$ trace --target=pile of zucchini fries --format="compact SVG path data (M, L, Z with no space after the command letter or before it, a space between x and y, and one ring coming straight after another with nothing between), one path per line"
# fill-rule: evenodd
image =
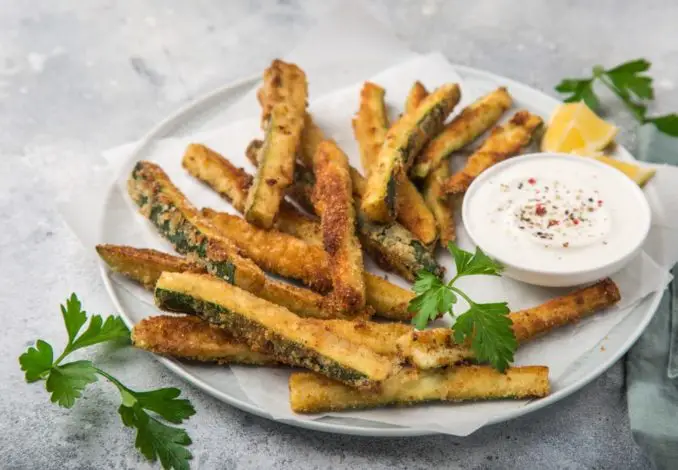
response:
M513 103L506 89L500 88L474 102L445 124L462 94L457 84L444 84L430 94L419 81L413 85L400 119L390 124L384 101L385 90L374 83L365 83L353 125L365 176L349 165L347 157L334 141L325 137L307 109L307 80L303 69L276 59L266 71L257 96L262 108L263 140L252 140L246 154L258 169L254 178L205 145L189 144L182 159L185 170L229 201L244 217L193 206L156 163L139 161L128 179L128 193L143 214L183 257L129 246L99 245L96 250L110 268L154 291L155 304L165 311L184 314L148 317L134 327L132 337L136 347L176 358L227 364L302 367L310 372L292 372L289 383L291 409L306 413L429 402L542 397L550 393L547 366L512 367L501 373L488 366L476 363L469 344L455 344L448 328L417 331L407 323L412 316L407 306L415 294L363 269L363 250L385 269L411 281L421 268L442 276L443 271L432 253L438 242L444 245L455 239L454 198L460 197L474 178L495 163L522 152L543 123L539 117L520 110L504 125L496 124ZM516 337L520 343L613 305L619 300L618 288L608 279L536 307L510 314ZM470 156L464 169L449 176L449 157L492 129L487 138Z

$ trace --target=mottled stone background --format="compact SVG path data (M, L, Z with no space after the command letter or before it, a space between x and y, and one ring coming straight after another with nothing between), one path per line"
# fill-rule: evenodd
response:
M57 306L72 291L79 293L89 311L114 313L99 276L94 258L67 229L56 211L55 202L75 181L86 179L101 150L136 138L177 107L221 84L261 71L270 59L285 53L328 7L326 2L305 0L270 2L261 1L97 0L0 0L0 266L2 270L0 289L3 335L0 345L0 467L5 468L150 468L134 451L132 431L123 428L115 411L119 396L103 382L92 387L71 412L52 406L42 385L24 385L16 357L39 336L60 345L65 336ZM502 468L582 468L615 469L644 468L650 466L631 440L625 402L621 363L577 394L540 412L509 423L486 428L463 440L447 436L400 439L375 439L339 436L301 430L254 417L216 401L173 376L146 354L130 349L112 353L101 347L89 356L135 387L180 386L191 399L199 413L186 425L194 441L195 468ZM674 80L678 75L678 48L675 25L678 3L670 0L654 1L432 1L380 0L366 4L417 51L441 50L452 61L502 74L550 93L560 78L586 73L594 63L611 65L640 56L652 60L657 94L657 111L678 110ZM610 106L610 117L623 128L622 142L633 145L634 123L618 106Z

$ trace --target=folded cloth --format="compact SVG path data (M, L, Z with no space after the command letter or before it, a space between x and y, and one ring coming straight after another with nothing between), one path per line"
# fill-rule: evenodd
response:
M674 278L668 287L654 317L643 334L626 356L626 376L628 408L631 428L634 440L643 450L657 469L678 469L678 281ZM652 125L645 125L639 130L637 157L641 160L654 163L666 163L678 165L678 139L659 133Z

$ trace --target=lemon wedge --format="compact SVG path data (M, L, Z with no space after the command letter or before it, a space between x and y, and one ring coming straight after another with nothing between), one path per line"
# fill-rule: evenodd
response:
M587 105L581 102L561 104L552 116L541 143L542 151L562 152L567 153L575 151L593 152L602 150L612 142L617 133L617 128L598 117Z
M653 168L643 167L633 163L619 160L607 155L605 155L601 152L576 150L571 152L572 153L581 156L594 158L599 161L615 168L624 173L641 187L651 179L657 171Z
M620 161L611 157L602 155L593 157L594 158L621 171L635 182L641 187L651 179L657 171L653 168L642 167L633 163Z

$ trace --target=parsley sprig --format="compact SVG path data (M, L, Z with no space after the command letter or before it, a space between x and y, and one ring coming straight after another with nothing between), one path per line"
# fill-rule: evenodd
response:
M654 100L654 90L652 86L652 78L644 74L651 68L651 63L644 59L636 59L606 70L600 65L593 66L592 77L577 79L564 79L555 87L556 91L568 95L564 101L569 102L584 101L593 111L598 111L600 107L600 101L594 90L594 83L598 82L603 84L615 94L625 105L634 117L642 124L651 123L661 132L678 138L678 114L670 114L652 117L647 117L647 102Z
M118 410L124 425L137 429L135 445L145 457L152 461L159 459L164 469L189 469L188 462L193 456L185 447L192 443L185 430L164 424L155 415L173 424L178 424L196 413L189 400L179 398L180 390L172 387L143 392L137 392L125 386L117 379L94 365L91 361L81 360L63 363L67 356L79 349L106 342L130 344L130 332L120 317L110 316L104 319L99 315L91 315L88 327L80 333L87 320L87 314L83 309L77 295L72 294L65 305L61 305L61 311L68 335L68 341L63 351L55 360L52 345L40 339L18 358L27 382L45 381L47 391L51 394L51 401L65 408L71 408L87 386L97 381L98 376L105 378L118 389L122 402Z
M513 360L513 356L518 344L511 326L512 322L507 315L510 311L506 302L492 303L477 303L454 284L460 277L475 275L487 275L500 276L503 266L490 258L478 247L474 254L461 249L449 242L448 249L455 259L456 275L447 283L435 275L425 270L419 271L413 289L417 295L409 302L408 310L415 313L412 322L417 329L425 329L428 323L449 312L455 319L453 336L455 341L460 344L469 340L478 362L487 362L497 369L503 372ZM453 311L460 297L468 306L466 311L458 315Z

